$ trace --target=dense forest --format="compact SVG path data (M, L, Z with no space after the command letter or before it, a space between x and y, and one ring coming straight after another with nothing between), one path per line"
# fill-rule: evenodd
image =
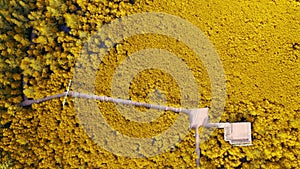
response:
M116 155L96 144L81 126L75 110L72 97L55 99L25 107L18 105L26 98L37 99L56 94L65 92L75 72L76 62L86 41L102 26L114 20L131 14L152 11L172 14L187 20L202 30L216 48L225 72L227 97L221 122L247 121L252 123L252 135L253 145L244 147L232 146L223 139L223 130L215 130L208 140L201 144L201 168L300 168L300 142L299 138L300 116L300 2L296 0L262 1L241 1L165 0L54 0L1 0L0 5L0 72L0 168L196 168L196 154L194 148L194 131L192 130L171 150L153 157L141 158L130 158ZM198 62L194 52L185 45L169 37L152 34L145 34L131 37L114 46L103 59L97 73L96 88L97 94L111 96L110 81L116 68L128 55L142 49L151 48L163 48L177 54L191 69L199 87L200 102L199 107L209 106L212 100L210 90L210 81L204 65ZM175 80L166 73L156 70L145 70L133 79L129 93L131 98L137 101L149 101L148 94L156 88L164 92L169 105L180 107L180 92ZM111 125L120 132L137 137L149 136L163 132L176 118L176 114L166 113L156 121L154 125L142 125L130 122L115 113L115 105L99 102L98 104ZM103 39L99 44L106 45L111 41Z

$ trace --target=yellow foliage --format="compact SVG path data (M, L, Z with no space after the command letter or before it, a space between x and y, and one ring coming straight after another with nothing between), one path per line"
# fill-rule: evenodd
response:
M13 165L12 161L10 160L8 161L6 161L2 163L0 163L0 169L11 169Z
M192 131L178 144L176 150L148 158L133 159L115 156L97 145L84 131L73 108L72 98L67 99L67 104L62 108L62 99L56 99L39 104L35 104L30 108L22 108L15 106L22 98L20 71L24 76L24 80L27 84L23 93L30 98L40 98L65 91L68 80L72 78L75 63L86 39L92 35L99 27L115 18L137 12L156 11L180 16L191 22L203 31L213 43L219 54L224 67L227 81L227 99L225 112L222 117L222 121L248 121L252 123L253 145L248 147L233 147L223 139L223 131L219 130L204 143L200 145L201 149L201 168L232 168L240 166L244 168L300 168L297 157L299 153L299 76L299 34L300 27L296 15L299 6L297 2L279 0L275 3L265 0L257 2L212 1L176 0L171 2L166 0L142 1L120 1L91 1L83 0L71 1L55 0L30 2L13 0L0 11L1 27L0 43L1 55L0 67L2 72L0 76L0 106L0 124L7 127L1 129L1 137L0 147L3 154L10 154L15 161L15 168L77 168L81 166L88 168L116 168L123 166L130 168L195 168L194 140ZM209 106L211 99L209 78L205 69L193 52L182 43L168 37L157 35L142 35L126 39L103 58L95 84L98 94L110 94L110 81L114 71L125 57L139 50L149 48L166 48L178 55L184 60L194 74L201 94L201 106ZM158 71L149 70L140 73L132 82L130 93L131 99L149 101L148 93L158 86L164 90L166 96L174 105L178 105L179 92L175 81L169 76ZM122 133L138 137L149 136L159 133L170 125L176 116L170 113L167 117L160 118L156 124L142 125L126 121L122 116L112 116L115 107L104 104L100 105L112 126ZM37 37L30 42L30 31L25 28L32 28ZM97 55L92 53L88 61L97 61ZM111 41L105 40L104 45L111 45ZM0 163L6 165L4 158ZM69 32L64 26L71 28ZM89 75L83 73L82 77Z
M32 87L25 89L23 92L26 96L30 98L34 98L35 94L34 96L34 91L33 87Z
M29 20L27 18L22 15L16 13L12 13L12 15L15 19L16 18L21 21L27 22Z
M29 5L24 2L21 0L18 1L20 5L21 5L23 9L30 9Z
M39 36L39 37L33 40L33 42L42 44L43 45L47 44L48 42L46 37L44 36Z
M14 39L19 42L24 46L27 46L31 43L21 35L19 34L18 34L14 36Z
M63 5L65 5L63 1L64 0L53 0L49 1L49 6L51 7L58 8L62 6Z
M78 21L79 17L77 15L73 14L71 14L67 13L63 15L66 21L67 26L71 28L78 28Z
M7 20L16 25L19 27L20 27L24 26L22 22L17 20L18 19L8 18L7 19Z

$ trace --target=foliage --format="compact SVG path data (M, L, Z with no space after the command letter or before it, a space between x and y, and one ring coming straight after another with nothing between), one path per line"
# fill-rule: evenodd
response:
M225 112L221 121L235 122L240 121L250 121L253 127L253 145L248 147L234 147L223 140L223 130L217 130L201 147L201 166L205 168L300 168L299 121L300 103L299 86L300 26L298 18L299 6L298 1L286 1L280 0L275 2L263 1L256 2L208 1L167 1L97 0L93 1L77 0L12 0L0 2L0 54L0 145L1 153L0 164L7 167L12 161L15 168L121 168L195 168L195 160L193 131L191 132L169 152L151 158L131 159L114 155L100 147L85 133L74 110L72 99L68 98L67 103L62 107L62 98L34 105L29 108L21 108L17 104L21 102L23 93L33 99L64 92L74 72L74 66L84 43L98 28L116 18L137 12L158 11L181 16L198 26L211 40L217 49L224 67L227 79L227 99ZM100 67L96 82L97 94L110 95L110 81L115 68L130 54L145 48L165 48L175 53L185 61L195 76L201 92L201 107L210 106L210 83L205 69L193 52L180 42L160 35L142 35L127 39L109 52ZM153 70L147 70L138 75L132 83L130 96L137 101L148 101L148 94L155 88L160 88L173 105L179 105L179 94L176 84L167 74ZM99 103L99 107L103 109L110 124L119 131L128 135L140 137L153 135L159 133L170 125L177 116L170 113L163 116L154 125L142 125L128 122L121 116L115 115L114 105ZM21 90L23 76L25 84L25 91ZM103 44L111 42L105 40ZM90 59L95 59L92 55Z

